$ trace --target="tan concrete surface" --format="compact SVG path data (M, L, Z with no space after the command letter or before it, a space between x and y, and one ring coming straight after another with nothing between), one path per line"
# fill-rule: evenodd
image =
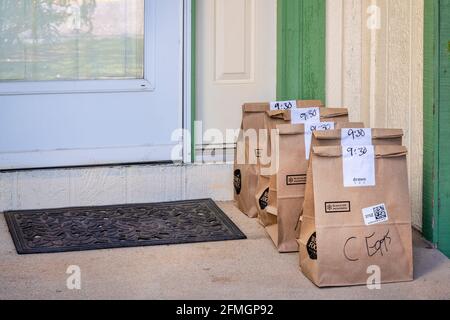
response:
M450 299L450 261L436 250L428 248L426 243L416 233L414 254L415 262L415 282L383 285L381 290L370 290L363 286L346 288L318 289L299 272L297 254L278 254L263 228L254 220L250 220L240 213L230 202L219 204L248 237L248 240L213 243L92 251L73 253L34 255L21 256L17 255L3 216L0 216L0 299L432 299ZM70 291L66 288L67 267L71 265L77 265L81 268L82 286L81 290Z

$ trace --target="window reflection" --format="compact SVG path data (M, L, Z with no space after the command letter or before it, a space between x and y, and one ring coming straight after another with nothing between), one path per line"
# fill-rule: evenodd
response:
M0 0L0 81L75 80L118 79L143 79L144 55L144 0Z

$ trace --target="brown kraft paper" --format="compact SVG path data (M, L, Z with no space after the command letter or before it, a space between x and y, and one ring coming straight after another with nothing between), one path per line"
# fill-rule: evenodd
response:
M348 123L335 130L325 131L318 131L313 133L312 142L312 148L316 146L341 146L341 131L350 128L363 128L364 124L352 123ZM394 145L401 146L403 141L403 129L371 129L372 133L372 145ZM310 182L312 175L312 168L309 163L307 174L307 180L303 210L313 210L314 196L312 185ZM302 213L301 211L299 224L299 228L301 228Z
M240 135L239 136L235 153L235 162L233 171L234 175L234 197L239 209L250 218L256 218L258 215L258 202L254 199L258 189L263 188L263 185L259 186L260 177L261 155L267 155L267 149L268 139L262 130L266 129L270 126L270 122L268 113L270 110L270 103L248 103L243 105L243 116ZM321 105L321 101L311 100L297 101L297 107L308 106L316 106ZM261 181L262 185L265 182Z
M320 287L359 285L367 284L371 267L380 268L381 283L408 281L413 279L411 211L408 183L406 147L394 145L376 145L375 150L375 175L376 185L372 187L344 187L342 147L313 147L310 164L311 168L308 178L308 183L299 242L300 248L300 265L303 273L314 283ZM379 205L384 203L388 218L386 222L366 226L363 214L363 209ZM384 214L384 208L378 212ZM314 197L308 196L309 191Z
M267 135L260 139L261 156L260 161L260 175L258 179L257 193L255 197L258 211L258 216L260 224L264 226L272 225L276 223L276 216L267 213L268 197L269 191L270 177L272 172L271 168L275 161L272 157L272 153L271 151L275 146L277 142L272 139L272 130L276 130L278 125L285 124L289 124L290 122L289 110L282 110L278 111L266 111L266 122L265 127ZM297 102L297 107L300 108L323 107L321 100L302 100Z
M299 235L299 216L302 210L305 191L306 177L308 162L306 158L305 135L305 125L296 125L286 124L284 125L278 125L279 136L278 147L279 154L278 159L277 172L270 177L269 188L269 201L266 211L265 222L266 230L280 253L298 252L298 246L297 239ZM321 108L321 121L326 122L333 122L337 125L342 125L348 122L348 113L347 109L341 108Z

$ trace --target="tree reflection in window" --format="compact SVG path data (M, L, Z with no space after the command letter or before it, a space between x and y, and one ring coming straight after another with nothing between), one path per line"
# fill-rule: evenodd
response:
M0 81L76 80L115 79L143 79L144 51L144 0L1 0L0 5Z

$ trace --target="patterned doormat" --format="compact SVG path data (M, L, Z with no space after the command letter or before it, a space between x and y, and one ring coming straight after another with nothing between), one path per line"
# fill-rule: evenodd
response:
M50 253L131 247L178 244L247 239L239 229L211 199L148 204L89 207L6 212L5 217L18 254Z

